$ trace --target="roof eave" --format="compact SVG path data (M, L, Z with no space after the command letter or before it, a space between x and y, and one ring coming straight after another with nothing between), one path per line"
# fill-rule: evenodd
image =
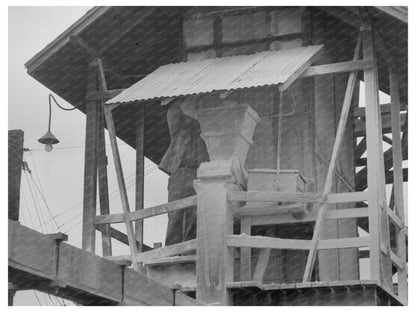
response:
M79 34L94 22L98 18L108 12L112 8L108 6L96 6L91 9L83 16L79 19L55 39L39 52L28 61L24 64L29 74L31 73L61 48L70 41L70 37Z

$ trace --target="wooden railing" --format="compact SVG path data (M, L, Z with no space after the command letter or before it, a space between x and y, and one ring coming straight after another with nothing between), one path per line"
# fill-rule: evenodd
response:
M185 209L197 205L197 196L191 196L186 198L159 205L132 212L128 214L120 214L100 215L95 217L94 222L97 227L106 224L131 222L134 221L141 220L174 211ZM196 250L197 240L193 239L188 241L140 253L137 254L136 259L136 263L145 263L154 259L158 259L176 255L187 252ZM132 255L121 255L119 256L108 256L107 259L115 261L132 261Z
M227 201L234 202L238 201L243 202L285 202L284 204L267 207L253 207L247 208L243 206L234 210L234 215L238 217L258 216L263 213L267 215L280 215L282 211L294 213L297 210L289 211L300 206L295 203L339 204L344 203L357 203L369 200L369 191L342 193L332 193L325 196L318 193L289 193L267 192L243 192L229 192ZM245 249L250 248L291 250L310 250L312 241L300 239L285 239L263 236L251 236L245 233L238 235L228 235L227 240L228 247ZM363 237L328 239L321 239L317 241L316 250L370 247L372 233L368 233L370 235ZM369 218L369 207L360 207L358 208L349 208L327 211L325 215L325 220ZM397 269L402 271L407 269L406 258L400 256L391 250L390 245L388 245L386 250L382 245L379 251L390 255L392 263ZM405 226L403 220L390 208L386 207L388 217L399 231L405 231ZM311 221L316 221L317 213L313 211L307 214L304 219L299 220L298 222ZM244 257L250 257L250 254L242 251L240 259L241 263L240 267L243 267ZM261 262L262 253L260 253L258 262ZM256 280L254 275L252 281L261 282ZM251 264L248 269L246 264L246 269L251 270ZM246 277L251 274L245 274Z

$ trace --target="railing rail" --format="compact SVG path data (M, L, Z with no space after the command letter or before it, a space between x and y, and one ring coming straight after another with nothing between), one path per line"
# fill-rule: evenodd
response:
M129 221L133 221L140 220L163 214L170 212L188 208L196 205L197 201L197 195L186 198L147 208L140 210L135 211L128 214ZM95 225L100 224L121 223L125 222L125 214L111 214L109 215L99 215L94 218Z

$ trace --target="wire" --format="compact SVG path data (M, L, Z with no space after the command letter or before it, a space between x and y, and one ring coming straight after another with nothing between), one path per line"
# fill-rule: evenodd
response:
M82 220L82 218L75 223L69 228L63 232L66 234L71 230L77 226ZM62 226L76 219L81 216L82 212L80 212L69 220L65 222ZM126 189L129 189L130 187L135 185L135 180L133 179L134 180L126 184ZM109 199L109 201L113 200L118 194L118 190L114 191L116 192L112 192L112 196ZM146 172L145 171L145 175L153 171L159 167L155 166L151 168Z
M37 189L47 209L58 230L60 231L60 228L54 217L48 204L47 203L45 198L43 194L39 188L37 184L33 178L32 174L30 174L31 180L32 178L33 183Z
M76 207L82 204L83 202L81 201L77 203L68 208L63 211L59 213L54 215L55 218L59 217L67 213L68 212L72 211L71 209ZM148 165L146 170L145 171L144 175L147 176L145 175L149 174L158 168L156 165L155 165L152 164ZM134 172L130 174L124 179L126 180L135 175L136 173ZM117 182L113 183L109 186L109 189L114 188L112 187L117 186ZM118 193L118 190L116 189L109 194L110 196ZM52 220L51 218L44 222L48 222ZM127 184L131 184L131 180L130 182L127 182ZM109 200L114 198L115 197L110 197ZM82 212L78 213L81 214Z
M21 192L23 196L23 198L25 202L25 206L28 211L29 209L29 207L27 199L24 191L22 189L22 192ZM33 221L31 213L28 213L31 225L34 230L35 228L34 221Z
M75 106L72 108L66 108L60 105L52 94L49 94L48 100L49 98L49 106L51 111L51 100L53 100L57 106L61 109L65 111L70 111L74 110L79 107L81 106ZM51 114L50 115L51 117Z
M78 146L62 147L57 147L53 149L55 150L63 150L80 149L85 148L85 145L81 145L83 146ZM28 151L44 151L44 149L28 149ZM123 144L117 144L120 146L124 146L129 145L125 143ZM106 146L111 146L110 144L106 144Z
M38 219L39 223L42 233L44 233L44 229L43 228L42 223L37 206L37 204L34 195L33 191L29 182L29 179L27 175L26 170L24 170L25 176L27 180L27 184L28 184L31 195L34 203L35 209Z
M285 113L283 115L279 109L279 113L277 114L259 114L260 117L265 117L272 118L281 117L279 116L286 117L291 116L295 114L296 114L297 106L297 104L295 98L290 90L291 89L287 89L287 93L291 96L293 105L293 108L291 112ZM283 96L281 96L279 101L283 101ZM283 108L283 104L284 104L283 102L282 106ZM300 113L299 111L298 113Z
M42 306L42 305L38 296L37 295L36 291L33 290L33 292L39 305Z

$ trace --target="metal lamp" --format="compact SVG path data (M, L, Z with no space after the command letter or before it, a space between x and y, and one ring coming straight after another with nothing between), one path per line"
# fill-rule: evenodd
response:
M45 145L45 149L48 153L49 152L53 150L53 145L59 143L59 140L54 136L50 130L51 124L51 98L53 97L52 94L49 94L49 116L48 129L46 133L39 139L38 138L38 142Z

